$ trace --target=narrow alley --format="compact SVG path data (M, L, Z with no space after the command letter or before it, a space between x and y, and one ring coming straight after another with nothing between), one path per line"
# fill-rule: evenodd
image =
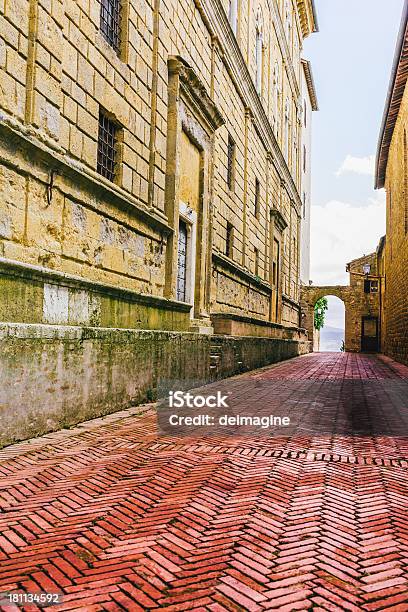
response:
M329 410L337 409L338 418L330 419L332 430L322 425L323 409L312 412L317 421L303 429L300 421L288 436L253 436L172 437L158 434L154 405L137 407L0 450L0 591L61 593L61 602L53 610L188 610L221 612L227 610L408 610L408 513L406 468L408 464L407 411L408 368L383 357L342 353L324 353L308 355L219 383L232 390L238 385L247 406L262 406L267 400L266 388L275 396L283 380L285 390L300 384L302 399L319 384ZM339 412L339 403L344 402L347 419ZM39 610L34 604L21 609ZM381 411L375 399L381 394ZM294 415L299 406L292 400Z

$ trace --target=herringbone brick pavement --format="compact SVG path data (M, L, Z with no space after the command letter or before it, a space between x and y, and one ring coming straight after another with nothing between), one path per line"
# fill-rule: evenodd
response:
M272 437L240 437L184 438L158 436L154 406L143 406L0 450L0 592L12 590L62 592L62 603L53 610L104 610L229 611L292 610L408 611L408 515L407 492L408 439L403 428L398 436L363 433L303 435ZM408 381L408 369L383 358L348 354L314 354L230 380L228 385L242 385L242 380L371 380ZM381 409L391 423L398 417L392 393ZM250 404L259 402L251 385ZM365 410L364 428L371 419ZM32 604L23 610L39 610Z

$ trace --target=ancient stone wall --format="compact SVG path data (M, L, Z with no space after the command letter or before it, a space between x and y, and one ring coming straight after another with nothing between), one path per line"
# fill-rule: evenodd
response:
M255 338L239 338L188 333L90 328L73 326L20 324L0 324L0 340L2 348L0 355L0 446L72 425L85 420L111 413L126 407L154 399L161 384L167 381L180 381L181 388L190 388L191 381L208 382L309 352L309 345L304 336L283 339Z
M387 203L387 228L385 254L385 304L384 317L385 321L384 350L386 354L399 361L408 364L408 221L408 85L406 85L403 99L394 132L389 154L386 177Z

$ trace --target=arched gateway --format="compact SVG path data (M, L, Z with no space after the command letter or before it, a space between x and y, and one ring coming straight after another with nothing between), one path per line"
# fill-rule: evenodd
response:
M342 300L345 306L345 351L358 352L361 350L361 341L360 336L356 331L356 321L353 307L355 300L354 292L350 286L303 286L301 289L301 307L302 325L308 332L310 340L313 340L314 332L314 308L316 303L321 297L334 296Z

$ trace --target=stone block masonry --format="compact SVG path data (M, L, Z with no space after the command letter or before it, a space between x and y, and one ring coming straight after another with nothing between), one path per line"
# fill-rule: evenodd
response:
M307 341L247 337L241 338L191 333L81 327L37 324L2 323L0 327L1 354L0 359L0 447L110 413L155 398L160 380L193 380L205 382L226 377L308 352L309 348Z

